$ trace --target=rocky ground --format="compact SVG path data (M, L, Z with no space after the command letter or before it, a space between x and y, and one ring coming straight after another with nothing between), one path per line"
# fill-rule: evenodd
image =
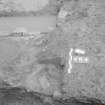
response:
M15 16L33 16L45 14L56 15L58 13L59 9L63 3L62 1L64 0L34 0L36 1L32 0L31 1L29 0L0 0L0 17L6 17L10 16L8 17Z
M73 0L69 0L64 2L59 10L57 17L57 21L56 28L50 32L49 32L37 39L35 37L28 40L27 42L24 38L16 41L9 36L1 39L0 44L1 66L1 87L0 91L1 105L19 105L17 104L24 105L65 105L104 105L105 103L105 58L105 43L104 39L105 39L104 33L105 19L105 4L104 0ZM73 50L72 57L79 56L86 57L90 58L88 63L83 63L71 61L73 68L71 69L71 73L68 73L69 63L69 53L72 47ZM80 48L85 50L86 52L83 56L74 52L75 48Z

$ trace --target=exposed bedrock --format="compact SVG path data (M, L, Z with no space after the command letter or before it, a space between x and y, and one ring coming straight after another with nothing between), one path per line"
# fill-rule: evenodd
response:
M104 66L104 51L105 47L101 44L105 45L99 40L98 41L91 39L90 41L89 37L82 38L76 41L78 45L72 46L71 47L72 43L69 42L71 38L67 37L64 37L64 33L61 29L57 29L58 31L54 30L54 32L51 32L47 37L47 35L41 39L46 38L40 44L34 43L37 42L35 38L27 40L29 41L24 41L23 39L19 41L15 41L10 39L3 39L4 43L5 40L5 44L3 43L2 44L4 50L1 50L5 52L3 52L1 57L5 56L3 57L1 61L1 79L8 83L13 87L22 87L30 91L41 93L48 95L52 95L60 97L75 97L79 98L88 97L92 97L104 100L104 77L105 79L104 73L105 75ZM67 69L68 71L68 62L69 58L68 54L70 50L70 47L77 48L77 47L85 49L86 53L84 56L89 57L90 61L89 63L85 64L73 63L73 66L71 74L68 74ZM15 46L8 47L11 43ZM11 48L10 53L6 53L10 48ZM73 56L77 56L77 54L73 52ZM5 46L7 42L8 46L6 48ZM2 65L2 62L6 62L4 63ZM11 52L12 50L12 54L11 56Z
M28 40L29 41L19 40L21 41L16 41L10 38L8 39L2 39L1 44L2 51L1 54L1 79L7 82L14 87L18 86L26 88L29 92L30 91L38 92L51 95L52 94L56 96L60 96L62 92L62 88L64 75L67 71L66 70L67 66L66 64L68 59L65 54L65 57L64 54L64 48L67 52L67 41L64 46L62 38L59 33L55 31L56 32L53 32L47 36L48 35L46 35L43 40L43 37L37 40L33 38ZM37 42L39 41L42 40L42 43L38 44ZM58 35L57 36L56 38L53 35L54 34ZM13 43L13 47L12 48L11 43ZM9 54L9 50L10 48L10 52ZM57 38L57 37L61 37L59 38ZM11 54L12 52L12 56Z

